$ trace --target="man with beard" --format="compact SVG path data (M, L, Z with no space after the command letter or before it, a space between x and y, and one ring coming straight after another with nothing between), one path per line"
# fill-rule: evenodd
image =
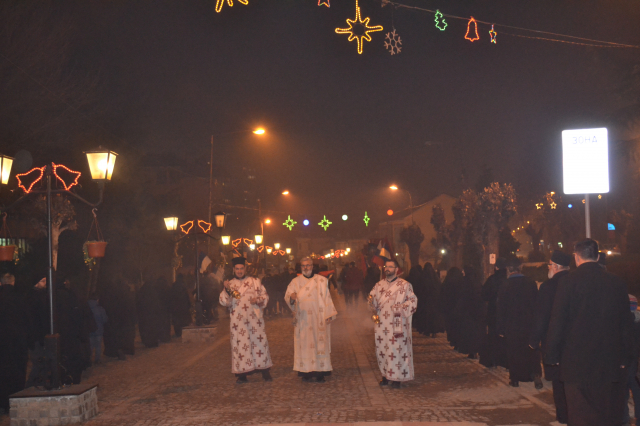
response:
M624 408L626 403L627 369L633 360L633 345L632 338L633 318L629 310L629 300L625 283L598 265L598 243L591 239L587 239L574 245L574 258L578 269L562 278L558 286L547 334L545 364L559 365L561 379L564 383L569 424L576 425L613 426L623 424Z
M369 297L369 306L374 311L376 356L383 378L380 383L381 387L390 384L395 388L401 388L401 382L409 381L414 379L412 339L412 316L417 308L418 301L410 283L397 276L398 266L396 260L386 260L384 268L385 278L376 284Z
M549 270L548 275L549 279L540 285L536 307L534 323L534 327L530 337L529 345L533 349L538 349L541 343L543 353L546 353L546 337L556 293L560 279L569 273L571 256L558 250L555 250L548 265ZM546 380L552 381L553 396L556 409L556 417L559 423L566 424L568 420L564 384L560 380L559 367L545 364L544 371Z
M301 260L301 266L302 274L293 279L288 286L284 298L294 315L294 370L302 374L303 381L308 381L314 376L318 382L325 382L324 376L332 371L330 355L331 351L330 322L336 318L337 314L329 290L327 278L314 273L312 260L307 256Z
M268 382L272 380L269 369L272 365L264 324L263 311L268 304L269 296L258 278L246 276L245 264L246 258L233 258L233 266L234 278L229 281L224 281L224 289L220 294L219 300L221 305L227 307L230 312L230 336L232 351L232 371L237 377L237 383L247 383L247 375L258 371L262 373L263 379Z
M528 346L534 319L534 313L538 289L535 282L522 274L522 263L516 256L507 261L507 284L505 289L498 299L498 334L506 338L507 356L510 380L509 386L518 387L520 381L527 382L534 380L537 390L543 386L540 378L541 372L539 354Z

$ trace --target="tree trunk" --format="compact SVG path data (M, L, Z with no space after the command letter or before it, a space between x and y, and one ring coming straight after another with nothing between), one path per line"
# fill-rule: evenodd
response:
M52 258L53 270L57 272L57 264L59 244L60 227L52 223L51 233L52 231Z

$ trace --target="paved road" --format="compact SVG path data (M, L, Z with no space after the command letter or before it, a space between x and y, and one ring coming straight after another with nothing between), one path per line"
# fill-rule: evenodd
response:
M266 328L274 364L272 370L273 382L264 383L259 375L250 376L248 384L238 385L230 371L231 356L228 335L228 320L222 319L219 325L219 339L210 344L188 344L176 339L155 349L141 349L126 361L111 361L91 369L84 381L99 384L99 416L86 424L93 426L105 425L227 425L382 422L386 425L399 425L403 422L413 422L466 425L555 425L549 382L542 391L535 391L532 383L525 383L515 390L507 385L507 374L503 369L489 370L451 350L443 336L433 339L414 334L414 352L416 380L399 389L381 388L377 383L381 378L375 358L372 323L364 307L346 313L341 299L334 294L340 317L332 324L332 360L335 370L325 383L303 383L292 369L293 357L292 325L290 318L268 319Z

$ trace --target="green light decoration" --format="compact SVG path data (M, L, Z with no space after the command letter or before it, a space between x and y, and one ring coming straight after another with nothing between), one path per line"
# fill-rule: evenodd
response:
M368 222L369 224L370 218L368 216L366 210L365 213L363 221L364 221L366 226L368 227Z
M333 223L328 220L327 219L325 214L324 217L322 221L317 224L322 227L323 227L325 231L326 231L328 227Z
M298 223L297 222L291 219L289 215L287 220L283 223L284 226L289 228L290 232L294 226Z
M446 28L448 24L446 22L443 18L443 14L438 10L436 10L435 17L435 25L440 31L444 31Z

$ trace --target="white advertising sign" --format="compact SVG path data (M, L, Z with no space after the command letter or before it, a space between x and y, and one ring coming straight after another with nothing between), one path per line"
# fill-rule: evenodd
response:
M567 130L562 132L564 194L570 194L609 193L608 140L608 133L606 128Z

